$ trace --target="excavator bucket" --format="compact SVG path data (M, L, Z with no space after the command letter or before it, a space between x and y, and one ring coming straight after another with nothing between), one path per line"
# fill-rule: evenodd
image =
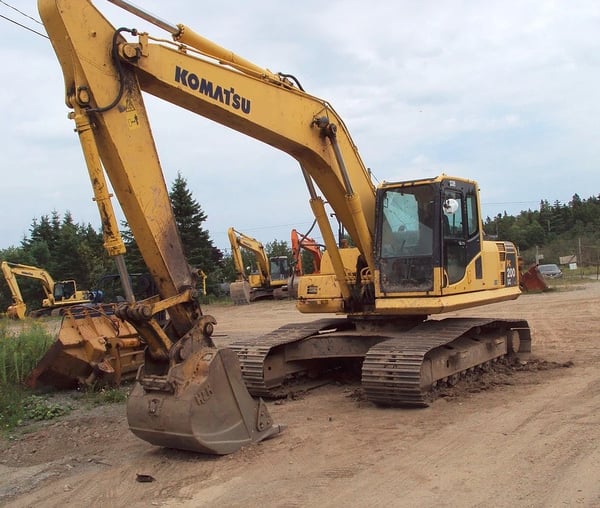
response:
M21 303L16 303L9 306L7 310L7 314L8 318L18 320L24 320L26 313L26 308L25 304Z
M133 379L144 359L143 346L133 326L115 317L113 304L94 307L78 306L66 309L58 335L56 340L26 379L26 384L31 387L46 385L64 389L96 384L117 385L128 379Z
M520 280L520 285L522 290L530 292L531 291L544 291L548 289L547 283L546 283L542 274L538 271L537 265L533 265L525 272L521 273Z
M140 369L135 386L128 398L127 413L130 430L137 436L154 445L203 453L221 455L233 453L243 446L266 439L282 431L282 426L274 425L263 399L254 400L249 394L242 378L240 365L236 353L231 350L205 347L193 353L184 361L171 367L165 377L145 374L145 366Z
M245 305L250 303L251 299L251 289L249 283L246 281L238 281L230 284L230 295L234 305Z

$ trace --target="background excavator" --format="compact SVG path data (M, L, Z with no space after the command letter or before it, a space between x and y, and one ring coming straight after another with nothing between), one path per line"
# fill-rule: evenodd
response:
M291 240L292 262L293 267L292 274L288 281L288 294L290 298L297 298L297 291L298 281L300 277L306 273L319 273L320 269L322 254L322 247L313 239L305 235L300 234L296 229L291 229ZM303 260L303 253L308 253L311 269L305 272L305 263Z
M41 282L45 297L42 301L41 308L30 312L29 317L38 317L48 315L58 315L68 306L92 303L94 297L90 291L77 289L76 280L67 280L55 281L47 271L37 267L3 261L0 265L14 303L7 310L7 315L14 319L24 319L26 312L26 304L23 299L16 276L38 280Z
M237 280L230 284L230 293L233 303L237 305L248 304L253 301L264 299L280 299L287 298L287 287L290 270L289 259L284 256L276 256L268 257L262 243L230 227L227 231L231 247L233 261L237 276ZM252 254L256 270L246 269L242 253L242 248Z
M321 246L313 239L305 235L301 235L296 229L291 229L291 246L293 262L293 271L296 276L301 276L307 273L319 273L320 269L322 254ZM302 258L303 256L303 251L309 253L312 264L312 270L309 272L305 272Z
M520 293L516 248L507 241L483 241L478 185L472 180L442 175L427 179L383 183L376 188L341 118L326 101L306 93L293 76L272 73L211 42L184 25L171 24L121 0L114 2L172 34L174 43L126 28L115 29L88 0L38 0L40 14L63 71L67 104L78 133L104 229L106 249L115 259L122 281L127 281L122 245L105 179L106 172L160 294L138 303L130 294L117 315L133 325L148 348L127 406L129 427L135 435L157 445L221 454L276 434L281 428L273 424L263 400L253 400L250 395L277 396L286 389L288 379L357 362L362 366L362 382L367 398L377 404L424 406L438 383L454 381L461 374L505 356L531 349L528 322L519 319L441 318L439 314L517 298ZM298 325L291 324L259 338L239 342L226 349L215 349L211 336L217 320L202 313L193 290L195 285L181 246L143 100L143 91L284 151L297 160L310 196L310 204L326 246L319 273L301 277L297 305L300 311L341 315ZM337 246L325 206L326 201L348 233L349 247ZM166 308L170 319L164 324L153 317Z

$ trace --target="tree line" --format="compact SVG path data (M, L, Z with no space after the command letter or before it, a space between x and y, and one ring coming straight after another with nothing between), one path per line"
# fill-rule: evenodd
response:
M102 230L97 230L90 224L81 224L76 222L71 212L67 211L61 216L56 210L47 215L33 219L28 234L19 245L0 250L0 260L38 267L48 272L55 281L75 279L78 289L90 290L100 289L111 294L118 290L110 276L117 274L114 262L104 249ZM204 285L199 277L198 290L207 289L207 295L222 296L224 287L235 279L236 275L231 256L224 253L214 245L208 232L202 227L207 217L198 201L194 198L185 178L179 173L170 188L169 195L187 262L194 268L207 275ZM126 248L125 260L130 274L144 274L147 270L138 247L126 222L122 222L121 232ZM44 297L40 281L18 276L19 289L30 310L39 308ZM286 241L275 241L264 245L268 255L292 255ZM3 277L0 277L0 312L5 311L12 302L11 293ZM248 267L254 262L248 253L242 252Z
M583 199L576 193L566 205L558 201L551 204L546 200L541 200L538 210L521 211L517 216L499 214L493 218L487 217L484 223L485 232L489 237L512 241L519 249L521 255L527 264L536 262L536 256L544 255L541 263L559 263L561 256L576 256L578 266L598 266L600 259L600 195Z
M527 264L533 263L543 254L543 263L558 263L561 256L576 255L579 265L600 265L600 195L582 199L576 193L570 202L564 204L557 201L551 204L546 200L541 200L539 209L523 211L515 216L504 213L484 220L484 228L486 236L515 243ZM99 286L107 276L116 272L114 263L104 249L102 232L93 228L90 224L78 224L68 210L61 216L56 210L47 215L33 219L29 232L19 246L0 250L0 260L44 268L55 280L75 279L79 289L105 289ZM207 217L190 190L185 179L179 173L168 191L187 260L190 265L206 274L205 286L208 294L221 296L226 286L236 278L232 257L214 246L209 234L203 227ZM130 273L146 273L146 268L130 229L123 222L121 232L127 249L125 259ZM29 309L38 309L44 296L39 281L19 278L19 286ZM287 241L276 240L264 244L268 256L286 256L291 259L291 250ZM3 277L0 281L0 311L6 309L13 301ZM255 267L256 263L251 253L242 250L245 266ZM305 264L311 264L311 259L306 259Z

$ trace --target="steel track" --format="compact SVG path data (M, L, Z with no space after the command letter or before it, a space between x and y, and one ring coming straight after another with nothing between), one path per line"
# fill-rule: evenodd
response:
M340 339L366 344L362 369L362 384L366 397L375 404L387 406L427 406L433 391L439 381L456 378L464 372L511 353L510 334L514 329L520 339L520 351L529 351L531 340L529 327L526 321L485 318L449 318L442 320L430 320L403 331L368 329L358 333L351 320L344 318L333 318L306 323L286 325L257 339L232 343L230 347L238 354L245 384L252 395L268 398L277 398L285 396L294 390L286 383L302 371L293 360L288 365L294 364L294 368L289 370L285 356L293 357L293 349L305 340L322 337L322 341ZM327 356L313 358L324 360L321 366L323 371L327 370ZM293 370L294 376L288 375Z

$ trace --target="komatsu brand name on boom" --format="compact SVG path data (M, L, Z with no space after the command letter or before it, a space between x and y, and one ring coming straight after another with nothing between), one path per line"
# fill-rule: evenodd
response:
M176 66L175 71L175 81L212 99L231 107L236 110L240 110L246 114L250 114L251 105L251 101L236 93L233 87L229 88L225 88L219 85L215 85L210 81L204 78L200 78L195 74Z

